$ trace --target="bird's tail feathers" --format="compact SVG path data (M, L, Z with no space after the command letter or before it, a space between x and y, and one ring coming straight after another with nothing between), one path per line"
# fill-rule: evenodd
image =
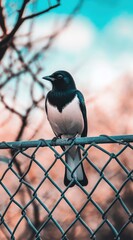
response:
M82 186L86 186L88 183L88 181L83 167L83 163L81 162L80 164L81 159L81 155L80 150L78 147L74 146L66 152L65 157L66 162L69 166L71 170L71 172L67 167L66 165L65 170L65 172L64 183L67 187L72 180L72 179L76 179ZM74 180L70 186L71 187L75 185L75 184Z

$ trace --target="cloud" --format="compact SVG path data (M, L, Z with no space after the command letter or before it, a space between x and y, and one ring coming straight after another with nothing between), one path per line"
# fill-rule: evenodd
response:
M110 84L111 84L113 80L118 80L123 77L127 74L133 75L133 28L132 30L133 22L133 16L128 14L124 14L114 18L113 20L108 23L105 28L101 31L97 30L97 38L93 45L93 48L91 52L88 52L88 57L84 63L78 71L78 78L80 82L81 77L86 89L87 85L87 81L89 82L88 86L88 90L93 91L98 91Z
M133 24L133 15L125 14L123 14L116 17L111 21L109 23L104 29L102 33L102 37L101 42L102 40L102 44L108 51L110 55L111 53L115 56L116 58L119 53L119 55L124 52L133 52L133 32L132 28Z
M69 25L59 34L53 42L50 49L45 54L45 73L42 74L48 74L55 71L59 69L63 69L71 72L76 80L78 85L84 89L90 91L98 91L110 84L114 80L118 79L125 74L129 73L133 75L133 56L133 32L132 28L133 24L133 16L128 14L123 14L114 18L107 24L105 28L101 30L97 29L89 19L84 17L78 16L73 18ZM67 15L49 15L40 20L37 20L33 29L32 34L32 40L35 41L34 50L42 49L40 47L45 45L45 36L49 36L53 31L56 31L62 27L66 19ZM26 30L26 26L23 26L23 29L21 29L21 33ZM40 77L43 75L40 73ZM37 40L40 38L40 41Z
M60 33L56 40L54 45L59 51L68 52L76 54L86 50L86 48L90 48L93 43L95 36L96 31L95 28L92 23L85 18L77 17L78 18L74 18L70 24Z
M133 16L128 14L123 14L115 18L108 24L107 29L104 30L106 30L106 34L109 34L109 37L111 37L115 39L123 40L132 41L133 39L133 28L132 30L133 22ZM113 36L112 34L113 32Z

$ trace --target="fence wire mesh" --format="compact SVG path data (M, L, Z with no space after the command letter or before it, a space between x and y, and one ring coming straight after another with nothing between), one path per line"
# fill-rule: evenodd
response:
M45 239L43 240L52 239L71 239L96 239L101 240L106 239L110 240L115 239L128 240L132 239L133 233L133 216L132 212L133 204L133 187L132 183L133 179L133 135L115 136L107 136L104 135L97 137L76 138L71 140L59 139L55 142L42 139L37 141L13 142L0 142L0 225L0 240L11 239L17 240L26 239ZM74 187L65 187L63 182L64 170L65 166L68 167L64 159L65 152L60 147L66 145L70 148L74 145L78 146L82 152L82 156L81 160L85 167L89 183L85 188L74 178L74 174L71 173L72 179L75 183Z

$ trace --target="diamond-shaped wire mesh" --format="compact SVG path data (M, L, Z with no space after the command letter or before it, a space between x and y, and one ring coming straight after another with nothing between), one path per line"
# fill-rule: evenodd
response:
M133 135L117 136L110 137L103 135L103 136L87 138L79 138L71 140L58 140L54 142L50 140L44 140L21 142L16 142L8 143L3 141L0 145L0 233L0 240L11 239L15 239L19 240L24 239L54 239L70 240L77 239L96 239L101 240L109 238L107 240L116 239L132 239L133 233L133 217L132 213L133 205L133 144ZM65 165L71 171L70 167L66 163L64 159L67 150L63 151L60 146L68 145L70 149L73 145L77 145L80 149L82 154L81 161L83 162L89 182L87 186L83 187L75 178L73 173L76 169L71 173L72 181L76 184L72 187L65 187L63 182Z

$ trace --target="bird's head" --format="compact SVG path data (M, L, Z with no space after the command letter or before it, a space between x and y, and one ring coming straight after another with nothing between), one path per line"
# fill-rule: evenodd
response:
M52 83L53 89L58 90L71 90L76 88L73 78L71 75L71 74L66 71L60 70L61 71L57 71L52 74L53 75L43 77L43 79L50 81Z

